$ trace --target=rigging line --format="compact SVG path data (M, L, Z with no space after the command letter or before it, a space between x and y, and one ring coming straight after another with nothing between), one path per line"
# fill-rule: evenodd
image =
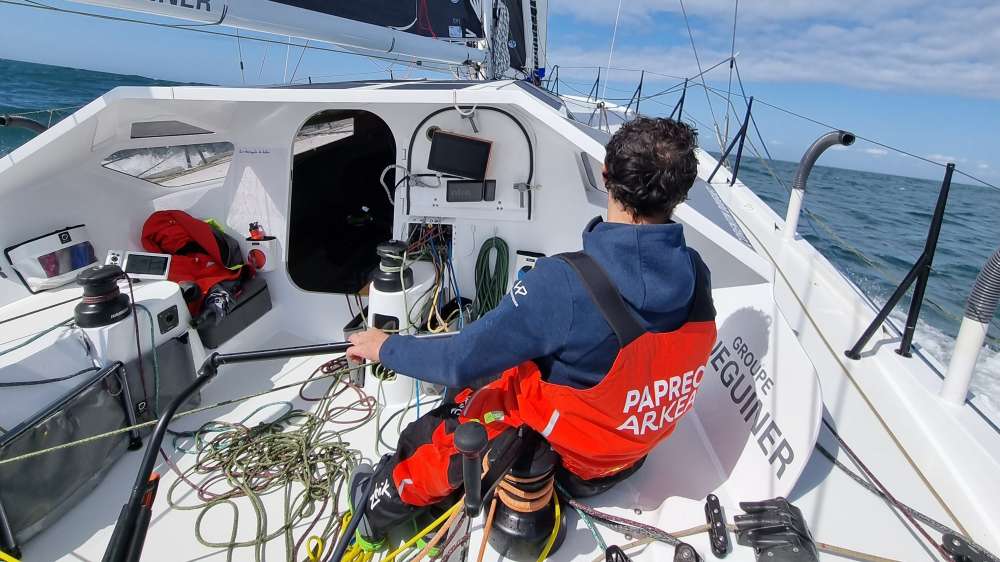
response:
M632 72L639 73L644 72L649 75L672 79L673 80L683 80L684 76L672 75L645 69L634 68L615 66L608 67L588 66L569 66L559 65L559 69L570 70L594 70L598 68L603 68L623 72Z
M911 513L916 519L942 534L950 533L961 536L974 547L982 551L991 561L998 562L997 558L985 548L975 542L973 538L962 534L914 508L905 504L900 504L902 508ZM814 447L818 452L855 482L876 496L885 499L883 492L870 482L840 461L834 454L824 447L821 443L817 442Z
M719 141L720 150L725 150L725 143L723 142L721 133L718 127L718 120L716 116L709 96L707 90L707 85L705 82L704 75L695 43L689 20L683 0L678 0L681 7L692 48L695 58L702 84L706 89L706 97L715 127L715 131Z
M619 24L622 5L622 0L619 0L617 10L616 17L613 29L609 51L608 65L606 66L608 77L606 77L602 98L603 100L606 96L609 82L610 82L610 69L612 62L613 54L616 38L617 31Z
M685 80L692 82L699 78L701 78L704 83L704 75L725 63L732 60L728 57L701 71L697 74L691 77L683 77L677 78L682 81L681 84ZM655 96L660 94L651 94ZM699 65L700 68L700 62Z
M14 0L0 0L0 4L43 10L90 17L105 20L139 24L163 28L180 30L223 37L235 38L235 33L198 28L184 25L169 24L125 17L100 14L46 5L35 2L31 3ZM319 51L358 56L364 56L397 63L411 63L421 62L421 68L443 72L448 72L447 68L459 65L448 65L443 69L431 65L426 61L419 61L418 57L406 55L410 60L404 60L396 57L358 52L344 49L316 46L309 46L310 49ZM243 36L244 39L270 44L285 45L284 41L261 37Z
M735 64L735 46L738 12L739 0L735 0L735 4L733 20L732 33L731 50L729 68L729 76L727 90L727 106L726 119L725 138L728 143L728 138L730 122L729 113L729 108L732 86L733 71Z
M641 97L639 101L650 101L664 105L656 100L656 98L680 91L683 87L683 81L663 91L646 96ZM576 93L582 96L589 94L572 85L575 83L565 81L560 78L556 80L560 85L564 86ZM630 101L634 101L634 98L606 98L605 101L619 102ZM573 100L574 103L589 105L594 106L597 102L588 102L585 100Z
M750 116L751 123L757 135L760 140L769 160L773 160L773 159L761 134L754 116L751 111ZM735 70L738 84L744 101L748 104L746 95L738 65L734 59L733 62L733 66Z
M882 492L883 498L890 507L901 512L924 539L942 555L944 560L951 560L950 556L944 549L913 516L893 494L889 491L839 434L831 422L823 416L822 421L830 433L859 470L864 474L866 478Z
M307 39L302 47L302 49L299 56L290 78L289 83L290 84L294 82L297 71L302 61L307 48L309 44L309 40Z
M241 40L239 32L239 28L236 28L236 42L238 50L238 59L241 76L242 84L246 85L245 71L244 67L244 63L241 45Z
M901 280L868 254L842 237L818 214L804 206L802 210L808 218L806 222L812 230L816 238L821 240L825 238L817 229L817 225L827 234L826 239L833 240L842 248L853 254L863 262L876 271L876 276L892 285L898 285ZM766 142L756 129L757 136L768 158L764 159L752 138L747 137L750 149L772 178L786 193L790 193L790 189L769 163L773 158L768 151ZM962 322L962 315L937 302L928 296L924 300L945 317L957 323ZM1000 339L988 333L986 337L989 344L1000 345ZM698 125L705 126L702 122L691 117ZM721 96L718 92L712 92L716 95ZM866 294L866 298L873 299Z
M260 81L265 62L267 58L271 44L266 44L265 49L258 72L257 80Z
M923 157L903 149L890 145L884 143L868 137L855 133L856 138L886 149L896 152L939 167L945 167L946 165L928 158ZM756 97L753 99L761 104L792 116L832 130L841 130L841 128L801 114L786 108L770 103L765 100ZM955 172L981 184L986 187L1000 191L1000 187L971 174L967 173L956 167ZM709 90L719 93L723 93L723 90L708 86L704 86ZM747 97L744 91L741 95L746 101ZM738 65L736 71L739 77Z

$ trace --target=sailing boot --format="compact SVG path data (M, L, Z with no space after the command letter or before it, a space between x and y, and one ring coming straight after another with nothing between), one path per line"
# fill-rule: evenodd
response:
M385 537L378 534L371 524L367 512L364 495L366 488L376 472L370 463L362 462L355 469L351 476L349 483L349 506L353 517L361 518L355 533L355 540L361 545L363 550L374 552L380 549L384 542Z

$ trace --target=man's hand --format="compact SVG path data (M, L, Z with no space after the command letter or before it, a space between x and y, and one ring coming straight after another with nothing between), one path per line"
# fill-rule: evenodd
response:
M388 339L389 335L382 331L377 329L369 329L364 332L356 333L350 336L349 340L353 345L346 352L349 358L356 360L366 360L374 362L380 361L379 353L384 342Z

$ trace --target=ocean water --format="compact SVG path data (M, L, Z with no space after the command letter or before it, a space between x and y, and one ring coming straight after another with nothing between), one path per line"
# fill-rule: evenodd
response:
M816 218L803 217L799 231L877 303L884 302L922 250L941 182L828 167L817 166L811 174L806 207ZM914 343L947 364L968 294L978 272L1000 242L1000 192L984 187L954 183L952 188L932 274ZM0 59L0 114L33 112L32 117L46 124L57 121L116 86L129 85L147 86L175 84L146 78L11 61ZM796 163L773 160L769 165L781 182L775 180L764 165L751 157L741 163L740 178L782 217L787 203L787 190L796 169ZM986 397L992 410L1000 412L1000 328L1000 321L995 318L990 330L991 340L981 355L972 390ZM25 130L0 129L0 155L6 154L33 136ZM909 303L904 300L894 317L901 322ZM50 108L71 108L49 113Z

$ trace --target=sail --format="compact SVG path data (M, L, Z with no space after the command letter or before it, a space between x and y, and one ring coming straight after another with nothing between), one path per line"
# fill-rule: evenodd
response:
M72 0L81 3L165 16L205 24L219 24L232 27L331 43L347 47L361 54L380 53L450 64L482 63L487 59L479 41L484 37L482 22L470 0L356 0L352 1L300 0Z
M509 67L528 76L537 75L540 79L544 74L546 63L546 56L548 8L548 0L495 0L490 21L490 38L493 72L495 77L502 76Z
M483 38L483 29L481 21L468 0L441 2L432 2L433 8L429 7L429 0L366 0L362 2L330 2L326 0L271 0L277 3L357 21L391 28L427 37L438 38L474 40Z

